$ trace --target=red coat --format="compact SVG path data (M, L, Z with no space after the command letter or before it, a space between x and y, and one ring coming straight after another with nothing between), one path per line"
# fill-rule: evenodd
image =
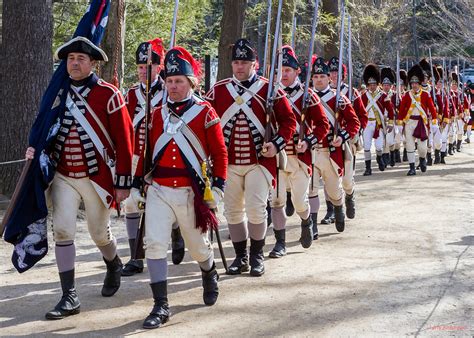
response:
M311 148L317 144L324 140L330 129L330 124L325 114L319 98L313 90L309 89L310 101L305 117L305 123L306 121L305 130L306 140L309 144L308 150L304 153L298 153L298 158L308 166L308 173L312 175L312 163ZM288 96L288 99L293 102L292 106L294 105L301 113L303 102L303 96L304 89L301 87L292 97ZM294 114L298 117L296 120L300 129L301 125L300 113L296 112L293 107ZM298 97L294 102L292 98L298 95ZM295 149L293 153L297 153Z
M376 102L382 113L383 115L384 111L387 111L389 122L394 119L394 106L393 106L391 101L388 97L386 93L382 92L378 98ZM368 91L366 91L361 96L364 107L368 107L369 101L367 94L368 96Z
M272 121L273 126L277 132L271 141L277 146L277 150L280 151L284 149L285 145L294 134L296 126L296 119L284 92L280 90L274 103L274 117ZM235 84L233 78L228 78L216 83L206 95L206 100L208 100L214 108L221 119L227 110L235 101L228 89L225 85L234 86ZM265 103L269 86L267 79L257 76L256 81L261 81L262 85L255 95L250 98L247 104L253 112L262 125L265 127L267 115L265 108ZM275 181L277 170L277 166L276 157L268 158L261 156L256 149L257 155L258 163L265 167L272 175ZM260 147L263 142L263 136L262 139L254 143L256 147ZM225 128L221 120L221 127ZM233 156L230 152L228 156Z
M355 111L360 123L360 129L365 129L367 125L368 121L368 113L362 100L360 92L355 88L353 88L353 100L352 105ZM344 84L344 86L342 89L341 93L346 96L348 96L348 85Z
M444 95L444 99L443 101L443 96L441 91L436 91L435 96L436 94L436 100L437 116L441 119L442 116L442 122L449 123L449 119L450 117L448 100L447 95Z
M437 114L436 109L430 96L427 92L421 90L421 96L420 100L421 106L427 115L433 119L433 121L437 119ZM399 113L397 119L397 124L402 124L402 122L406 122L409 118L408 114L412 101L411 96L410 98L410 93L414 93L411 91L409 91L404 94L400 107ZM428 119L425 124L428 126Z

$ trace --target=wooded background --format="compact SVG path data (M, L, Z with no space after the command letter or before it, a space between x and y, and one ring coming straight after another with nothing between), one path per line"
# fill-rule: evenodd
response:
M0 162L21 159L27 146L28 133L37 111L41 97L50 79L53 69L52 51L70 38L87 6L89 0L0 0L0 59L1 63L0 80L0 109L3 121L0 125ZM431 49L435 62L442 57L450 57L454 65L459 57L461 64L474 64L474 7L471 0L346 0L346 12L352 16L352 41L355 78L359 77L364 64L370 62L395 66L397 48L400 52L403 67L408 63L418 62ZM176 37L176 43L188 49L199 59L204 59L204 55L219 56L218 80L230 76L230 56L231 44L239 37L248 37L258 49L259 60L263 59L268 0L180 0ZM174 1L168 0L112 0L108 26L102 46L109 56L109 63L100 67L99 74L108 81L114 82L113 76L116 69L118 75L117 82L123 91L136 81L135 51L139 43L157 37L162 38L166 47L169 43ZM293 19L297 22L295 34L295 49L302 62L307 58L314 0L284 0L282 19L284 42L290 45ZM321 0L316 38L315 53L328 59L338 54L339 17L339 5L337 0ZM0 194L9 195L13 191L22 163L5 165L0 164ZM277 1L273 0L273 11L277 6Z

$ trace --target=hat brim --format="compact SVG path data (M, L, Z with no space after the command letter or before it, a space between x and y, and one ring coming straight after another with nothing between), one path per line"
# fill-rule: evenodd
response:
M56 59L67 59L68 53L83 53L89 55L93 60L102 61L108 61L108 58L104 51L92 43L91 41L84 37L78 36L59 47L56 51L55 55Z

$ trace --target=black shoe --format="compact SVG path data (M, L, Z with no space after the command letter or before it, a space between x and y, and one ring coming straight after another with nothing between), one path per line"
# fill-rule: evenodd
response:
M408 161L407 155L407 151L406 148L404 148L403 152L403 156L402 160L405 162Z
M419 165L421 170L421 172L426 172L427 168L427 162L425 158L421 158L420 156L419 161L420 161Z
M345 198L346 212L346 216L350 219L356 218L355 217L355 198L354 193L355 193L354 191L351 195L347 194L346 194Z
M401 160L400 151L401 150L397 149L395 151L395 161L396 163L400 163L402 162Z
M177 228L172 230L171 237L172 259L173 264L175 265L179 265L183 260L185 253L185 243L180 231L179 227Z
M465 140L465 143L470 144L470 139L468 136Z
M311 247L313 239L313 224L312 219L310 216L305 220L301 220L301 233L300 242L303 248L307 248Z
M441 158L440 163L445 164L446 164L445 159L446 155L447 157L447 152L445 151L446 152L441 152Z
M54 309L45 314L46 319L53 320L62 319L68 316L74 315L80 313L80 304L75 287L74 272L76 271L73 269L68 271L59 273L62 291L62 296L60 300L54 308Z
M264 259L263 248L265 244L265 239L259 240L255 240L251 239L250 252L250 259L249 257L250 265L250 275L258 277L263 275L265 271L264 264Z
M377 155L376 158L376 162L377 160L378 167L380 171L384 171L385 169L385 165L382 155Z
M407 174L407 176L411 176L416 175L415 164L413 163L408 164L410 165L410 168Z
M371 160L366 160L365 162L365 166L366 168L364 174L363 172L363 176L368 176L372 175L371 164Z
M341 206L334 206L335 212L335 222L336 230L339 232L343 232L345 228L345 217L343 207L343 205L339 205Z
M247 240L239 242L232 242L236 255L236 257L233 262L229 267L226 273L229 275L236 275L249 271L249 259L247 253Z
M280 258L286 255L286 231L285 229L279 230L275 230L274 228L274 233L276 241L275 245L271 252L269 253L269 257L272 258Z
M293 215L295 211L295 210L291 197L291 192L287 192L286 206L285 211L287 216L289 217Z
M103 259L107 266L107 270L102 290L102 297L110 297L114 295L118 290L120 286L122 269L123 265L117 254L112 261L107 261L104 257Z
M382 156L382 157L384 164L384 168L388 168L387 167L390 161L390 154L388 153L384 153Z
M390 166L393 167L395 166L396 158L395 151L390 151Z
M214 305L216 302L219 294L219 290L218 285L219 276L216 269L215 263L213 263L211 270L207 272L201 269L202 273L203 298L204 303L207 305Z
M327 212L324 218L321 220L321 224L329 224L334 223L335 219L334 212L334 206L331 202L327 201L326 202L327 208Z
M462 140L457 140L456 149L457 152L461 152L461 148Z
M167 281L163 281L150 284L153 294L154 302L154 306L150 314L148 315L143 324L143 328L148 329L152 329L157 328L166 323L169 319L170 314L167 296Z
M313 240L317 240L319 237L319 235L317 223L317 217L318 213L311 213L311 216L313 224Z
M450 143L448 146L448 154L450 155L454 155L453 148L454 150L454 144Z
M434 162L432 163L436 164L439 164L441 161L440 150L435 150L435 155Z
M124 266L121 273L122 276L132 276L138 273L142 273L144 268L144 265L143 260L136 260L130 259Z
M432 166L433 164L432 155L429 151L427 154L426 163L427 166Z

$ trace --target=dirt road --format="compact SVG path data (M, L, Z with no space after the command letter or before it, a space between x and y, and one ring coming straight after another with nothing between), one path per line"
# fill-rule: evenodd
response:
M11 245L0 244L0 335L26 335L49 336L57 334L71 334L79 336L117 336L140 335L173 336L380 336L384 335L397 336L472 336L474 332L474 212L474 145L464 145L462 153L447 158L448 164L429 167L428 172L414 177L406 177L407 164L398 165L381 174L375 167L373 177L362 177L362 161L358 160L357 191L357 215L355 220L348 221L344 234L337 233L333 225L320 225L320 239L309 249L303 249L298 242L299 234L298 219L291 218L287 237L289 254L285 258L274 260L266 258L266 274L261 278L225 276L219 260L218 266L221 273L219 301L213 308L203 306L199 267L187 255L180 266L169 265L169 301L173 315L169 323L160 329L151 331L141 329L142 322L151 309L152 302L147 273L125 278L119 291L113 298L101 298L100 293L104 272L104 265L98 252L89 238L83 223L78 226L77 255L77 287L81 302L81 314L59 321L46 321L43 316L61 297L52 244L48 256L29 272L19 275L10 264ZM126 233L123 221L115 219L113 229L119 241L120 255L127 259ZM221 232L229 262L234 257L227 229L223 224ZM266 255L271 249L275 240L270 230L267 238Z

